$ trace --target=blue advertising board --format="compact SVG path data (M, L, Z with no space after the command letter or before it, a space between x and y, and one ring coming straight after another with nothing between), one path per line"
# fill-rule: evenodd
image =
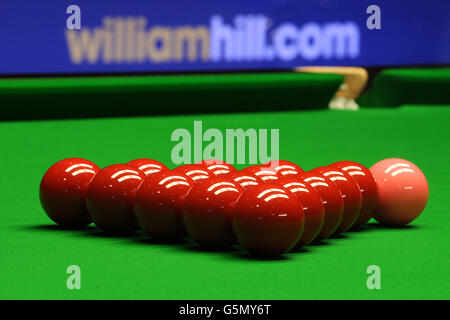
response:
M24 1L2 0L0 6L0 74L84 73L97 72L155 72L211 70L290 69L297 66L318 65L342 65L377 66L423 64L442 64L450 62L450 1L438 0L421 1L403 0L390 1L340 0L193 0L189 1L175 0L166 1L118 0Z

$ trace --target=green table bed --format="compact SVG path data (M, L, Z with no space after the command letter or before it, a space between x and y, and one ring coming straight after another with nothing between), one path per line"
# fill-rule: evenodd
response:
M448 299L450 295L450 212L448 199L450 170L450 105L404 105L394 108L362 108L358 111L331 111L324 107L342 78L331 75L308 76L296 80L288 91L285 85L278 91L271 83L270 88L258 85L250 89L262 96L270 89L279 101L280 109L271 103L257 111L258 103L252 103L252 110L219 109L215 105L225 105L212 94L203 97L204 88L197 91L197 100L204 107L187 111L182 98L186 93L186 88L164 84L165 91L179 95L178 106L155 99L149 109L167 109L162 113L146 112L124 116L97 111L104 107L110 111L118 106L111 97L95 95L93 104L85 95L93 86L83 84L94 80L94 86L100 86L99 81L86 78L60 79L77 85L61 85L54 97L46 86L53 79L6 79L0 90L0 97L3 119L0 123L1 156L0 209L2 220L0 226L1 255L0 274L0 299ZM143 157L159 160L171 168L176 166L171 159L171 152L176 142L171 141L171 133L178 128L192 129L196 120L202 120L203 130L214 127L224 133L227 128L279 129L280 158L295 162L306 170L340 160L351 160L370 166L383 158L400 157L416 163L427 176L430 188L429 203L421 216L406 228L388 228L371 221L360 230L342 235L288 254L277 260L256 260L238 247L223 252L204 251L188 239L178 244L157 244L139 232L130 237L108 237L92 225L82 230L64 230L55 225L45 214L40 205L38 194L40 179L50 165L63 158L82 157L97 163L101 167ZM111 93L120 91L120 101L129 101L135 107L149 92L131 85L106 89ZM81 290L68 290L66 268L75 264L81 269ZM366 283L369 265L378 265L381 271L381 290L369 290ZM79 114L74 118L63 102L75 100L88 103L82 107L87 114L90 108L95 117L83 118ZM249 93L222 91L223 82L215 85L220 99L250 101ZM312 97L321 91L323 99L316 106ZM302 95L306 99L295 108L295 99L302 100ZM239 75L232 75L235 82L239 82ZM196 86L188 93L192 99ZM100 102L107 98L109 106ZM239 170L246 164L236 164ZM312 86L313 95L306 89Z

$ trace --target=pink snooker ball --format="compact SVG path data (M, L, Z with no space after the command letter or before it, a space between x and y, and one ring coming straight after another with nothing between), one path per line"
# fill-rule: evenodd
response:
M373 217L379 222L386 225L399 226L405 225L416 219L423 211L427 203L429 195L429 190L426 178L422 171L414 164L406 160L398 158L390 158L378 162L371 167L370 170L376 182L379 196L379 202Z

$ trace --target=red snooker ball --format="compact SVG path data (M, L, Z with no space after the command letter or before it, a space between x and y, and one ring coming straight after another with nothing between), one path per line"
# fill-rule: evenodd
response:
M299 175L301 173L305 171L296 164L292 162L284 160L274 160L269 162L268 162L264 165L272 167L277 173L279 177L295 177Z
M209 159L198 162L197 164L203 166L217 176L221 176L233 171L237 171L236 170L232 165L227 163L224 161L216 159Z
M235 209L233 221L233 226L240 245L253 254L260 256L278 256L292 249L300 238L304 227L304 215L302 206L295 195L283 187L273 184L263 184L247 190L239 199Z
M379 202L374 214L374 219L383 224L394 226L403 226L415 220L424 210L428 201L429 193L429 189L427 180L424 174L416 165L409 161L398 158L391 158L382 160L373 165L370 169L377 185L379 198Z
M341 233L346 231L352 227L358 218L362 202L362 195L356 182L351 177L351 176L344 171L338 168L329 166L325 166L316 168L310 171L319 173L330 179L339 189L341 192L344 204L344 209L342 221L335 233Z
M352 228L356 228L361 226L367 223L371 219L376 208L378 203L378 193L376 184L374 179L369 169L362 165L358 163L350 161L339 161L330 165L338 168L348 173L357 183L359 188L362 195L362 203L361 208L358 219L355 223Z
M92 220L86 208L86 196L91 180L100 169L97 165L90 161L80 158L69 158L57 162L48 169L44 175L41 182L39 193L41 205L48 216L52 220L63 227L70 228L80 228L90 224Z
M158 161L151 159L141 158L143 159L139 159L133 160L127 163L127 165L133 166L141 171L147 176L149 176L155 173L166 170L169 170L165 165Z
M293 193L298 199L303 207L305 223L304 230L300 238L295 247L298 248L308 245L315 239L323 227L324 221L324 206L321 198L319 194L315 189L305 182L296 178L281 178L277 180L273 182L287 189Z
M337 229L341 223L343 218L343 212L344 204L341 192L331 180L319 173L313 172L305 172L299 175L302 180L307 183L317 191L322 199L324 207L324 223L322 228L315 240L322 240L332 235Z
M248 172L262 179L264 182L269 183L280 178L280 177L275 170L271 167L263 165L252 165L241 170L247 172Z
M130 165L121 164L117 164L103 168L92 180L87 195L87 208L93 220L97 227L106 232L112 234L126 234L134 231L137 227L137 222L133 210L134 202L138 189L140 185L146 177L144 173Z
M187 165L182 165L173 169L173 171L179 172L186 175L192 179L195 183L198 183L204 180L215 176L213 173L204 167L200 165L194 164L185 164Z
M154 174L146 178L139 188L135 202L134 211L140 227L146 234L155 239L165 241L177 241L186 235L186 231L183 220L183 209L188 191L195 185L194 181L184 174L174 171L163 171Z
M238 199L244 191L240 184L231 179L220 177L215 177L203 181L195 185L189 192L186 199L184 210L184 221L189 235L199 244L204 247L217 248L221 248L226 247L235 243L235 236L232 227L232 218L235 206Z
M241 185L245 190L247 190L257 185L264 184L264 181L260 178L250 173L243 171L234 171L224 175L224 177L229 178L235 181Z

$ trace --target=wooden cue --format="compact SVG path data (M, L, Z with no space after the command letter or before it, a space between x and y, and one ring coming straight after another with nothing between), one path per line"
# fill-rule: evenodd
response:
M293 70L297 72L321 73L338 74L344 76L344 81L340 88L335 95L337 97L342 97L355 100L359 97L366 85L368 80L368 75L367 71L363 68L359 67L347 67L325 66L310 66L306 67L298 67Z

